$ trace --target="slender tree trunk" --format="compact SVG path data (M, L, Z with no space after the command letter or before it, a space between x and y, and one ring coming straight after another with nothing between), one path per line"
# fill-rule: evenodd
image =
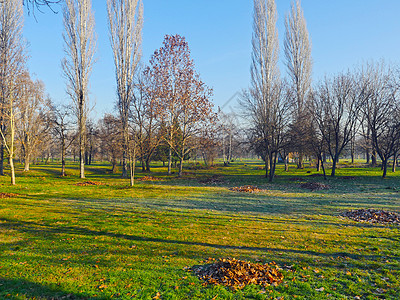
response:
M168 175L171 175L172 173L172 150L170 146L169 149L168 164Z
M396 151L393 157L393 159L392 172L394 173L396 172L397 158L397 153Z
M11 172L11 184L14 185L16 184L15 177L15 173L14 162L12 156L10 155L9 161Z
M228 158L227 162L229 165L232 160L232 135L230 131L229 136L229 145Z
M179 172L178 177L182 177L183 171L183 165L185 150L183 145L182 144L182 148L179 167Z
M132 188L134 185L135 168L136 166L136 145L134 145L133 156L134 157L130 159L130 184Z
M122 165L122 178L126 178L128 177L127 162L128 144L128 135L127 130L128 130L126 122L126 120L123 120L123 129L122 127L123 133L123 142Z
M324 179L324 180L328 180L327 179L326 171L323 158L321 156L321 166L323 171Z
M289 158L287 154L284 159L285 167L285 172L288 172L289 170Z
M366 148L366 164L369 165L371 160L370 155L370 149L368 148Z
M225 137L224 134L222 138L222 142L223 158L224 166L227 166L226 152L225 145Z
M4 176L4 146L5 145L1 144L0 149L0 176Z

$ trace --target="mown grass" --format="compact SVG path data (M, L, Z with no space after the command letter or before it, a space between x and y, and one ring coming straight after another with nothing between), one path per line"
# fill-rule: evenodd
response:
M311 192L300 188L300 182L323 181L321 177L307 177L316 173L315 169L292 169L286 173L280 167L276 181L270 185L263 176L262 163L257 161L236 162L228 167L219 166L211 170L188 171L185 178L167 177L163 168L157 167L151 175L164 180L151 182L137 182L135 188L127 188L128 182L108 172L110 167L104 163L87 167L87 179L106 184L99 186L75 186L79 181L77 166L69 165L67 178L59 178L57 164L36 166L28 173L18 172L17 186L11 188L8 177L0 177L0 192L17 193L17 198L0 199L0 299L151 299L159 293L161 299L279 299L384 299L400 299L400 226L358 223L339 217L340 213L348 209L371 208L400 211L400 179L397 174L390 174L388 179L382 181L380 169L348 167L338 169L338 178L329 180L330 190ZM283 270L285 281L281 285L268 287L249 286L237 292L221 286L202 286L202 282L184 268L198 264L209 257L216 258L233 257L245 260L267 262L275 261ZM258 194L233 193L228 188L248 184L256 185L266 191ZM219 184L206 184L203 180L219 174ZM342 176L356 176L355 180L343 179ZM294 177L299 177L300 181L290 181ZM139 172L138 177L146 175Z

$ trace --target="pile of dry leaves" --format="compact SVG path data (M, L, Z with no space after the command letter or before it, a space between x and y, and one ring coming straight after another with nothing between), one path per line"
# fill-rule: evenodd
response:
M234 187L229 190L233 191L238 192L257 193L262 191L262 190L255 186L249 185L245 185L247 186L235 187Z
M91 181L87 181L85 182L81 182L74 185L76 186L96 186L105 185L104 183Z
M358 222L380 223L381 224L395 224L400 225L400 213L385 211L381 210L367 209L362 209L358 210L348 211L341 214L341 216L346 217Z
M330 189L330 187L329 185L317 182L308 182L300 185L300 187L304 189L308 189L312 191L322 190L326 190Z
M196 266L191 269L200 279L204 280L204 285L223 285L237 289L241 289L248 285L252 284L264 286L277 285L283 281L283 276L275 263L259 264L238 260L234 259L222 259L216 260L210 259L206 262L210 264L200 266Z
M0 193L0 197L1 199L6 198L12 198L20 196L18 194L10 193Z
M142 177L136 180L141 181L159 181L163 180L161 178L157 178L152 176L146 176Z

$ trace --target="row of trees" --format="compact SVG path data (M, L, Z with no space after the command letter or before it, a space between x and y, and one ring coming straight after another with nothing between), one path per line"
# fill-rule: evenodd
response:
M211 134L211 128L217 119L210 100L213 91L202 81L197 73L185 38L178 35L165 37L164 45L154 53L148 66L139 67L141 58L141 45L143 21L143 6L140 0L107 0L107 6L111 45L113 53L117 86L117 106L120 117L105 116L99 124L104 131L113 130L117 134L112 141L114 149L121 149L122 176L127 178L129 169L132 185L134 164L138 155L149 171L152 158L162 145L167 147L168 171L170 174L173 157L177 157L179 161L179 176L182 175L183 162L198 144L200 133ZM84 170L88 151L91 147L92 130L88 127L89 99L89 82L91 73L96 60L96 37L91 0L66 0L63 11L64 25L65 29L63 34L65 57L62 62L62 68L67 84L67 92L74 104L69 108L55 107L48 101L44 103L43 86L38 82L27 88L29 79L29 74L26 70L26 46L22 36L23 20L22 8L25 3L30 10L59 1L26 1L16 2L9 0L0 1L2 34L1 47L2 55L1 68L2 105L1 120L2 147L7 150L12 174L12 184L15 184L13 163L16 128L24 155L25 171L29 170L29 163L33 155L33 150L38 144L31 135L26 134L25 127L33 128L32 118L41 118L48 124L42 128L43 134L53 132L61 140L62 173L65 174L65 156L69 145L79 143L80 177L85 178ZM71 114L76 118L74 134L69 128ZM116 152L111 154L114 165L116 161ZM37 139L44 141L44 137L37 134ZM114 134L104 136L104 142ZM33 102L27 99L36 99L37 104ZM2 153L1 165L4 157Z
M396 160L400 150L399 140L400 136L398 84L396 73L383 63L373 63L324 80L312 86L311 42L299 0L292 4L291 10L285 19L284 53L288 77L282 80L278 66L279 46L276 5L274 0L254 0L254 29L252 45L251 87L243 93L242 102L247 125L239 131L232 114L214 113L211 101L212 91L201 79L190 56L189 46L184 37L167 35L161 48L156 50L147 65L141 64L141 41L143 22L143 6L140 0L107 0L110 41L114 59L118 116L107 114L96 123L89 119L89 78L95 64L96 39L91 0L66 0L63 11L65 56L62 66L67 84L67 91L74 105L57 107L46 97L43 83L32 80L26 68L26 44L22 36L23 14L23 3L32 8L58 1L20 1L2 0L0 4L1 23L0 100L1 107L0 122L1 143L0 154L0 174L4 173L3 161L6 155L11 167L11 181L15 184L14 166L13 161L16 154L24 164L24 170L28 172L30 162L41 156L48 157L56 151L60 156L64 175L68 151L80 160L80 177L84 178L85 165L90 163L96 155L111 162L113 173L121 163L123 177L130 175L132 186L136 161L140 161L143 171L150 171L150 161L157 160L168 163L168 173L172 174L172 164L178 164L178 174L182 177L184 160L190 157L201 157L209 167L214 159L222 156L225 166L234 158L234 151L244 153L243 148L246 144L265 161L266 176L273 181L278 159L283 159L287 169L289 157L295 158L298 168L303 168L304 157L316 157L318 168L325 170L326 157L331 156L333 177L341 154L350 149L353 157L358 144L375 165L378 156L382 161L383 177L387 174L388 163L391 158Z
M304 155L316 157L324 172L325 178L324 156L329 155L332 160L332 169L331 176L335 176L336 166L344 150L350 145L353 153L356 140L363 139L367 156L371 153L375 160L378 155L382 161L383 177L386 177L389 159L396 161L400 148L400 105L398 76L391 68L382 63L371 63L353 71L349 71L323 80L312 88L312 71L311 44L304 17L299 0L292 4L290 13L285 17L285 26L284 51L288 77L284 79L281 78L278 67L279 45L276 23L277 19L276 5L274 0L254 0L253 58L251 72L251 88L243 93L243 103L251 124L249 139L253 148L266 162L266 175L271 182L274 177L276 164L279 156L287 160L289 154L295 157L299 168L303 165Z

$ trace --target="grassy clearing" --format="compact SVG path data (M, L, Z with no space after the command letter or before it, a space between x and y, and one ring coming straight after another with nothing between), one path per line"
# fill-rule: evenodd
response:
M277 181L272 184L266 182L260 162L248 161L210 170L187 171L186 178L166 177L163 168L156 168L152 176L165 179L161 181L140 182L133 188L126 188L128 181L108 173L109 166L100 164L87 168L88 179L106 184L99 186L75 186L79 181L76 166L69 166L69 177L58 178L58 165L34 166L32 171L26 174L18 173L16 188L9 186L7 177L0 178L0 192L15 193L20 197L0 199L0 299L150 299L158 295L164 299L297 299L399 299L400 289L400 226L362 224L338 217L346 209L371 208L400 211L400 179L395 173L382 181L380 169L344 168L338 169L338 178L329 180L330 190L311 192L300 188L301 182L324 181L319 177L307 177L316 171L312 169L292 170L286 173L279 169ZM240 291L233 291L222 286L204 287L201 282L183 268L199 264L209 257L216 258L233 257L244 260L267 262L275 261L283 270L285 279L282 285L265 289L251 285ZM255 185L266 191L256 194L233 193L229 188L248 184ZM205 184L203 180L219 174L219 185ZM356 180L344 179L340 176L357 176ZM290 181L294 177L298 177L299 181Z

